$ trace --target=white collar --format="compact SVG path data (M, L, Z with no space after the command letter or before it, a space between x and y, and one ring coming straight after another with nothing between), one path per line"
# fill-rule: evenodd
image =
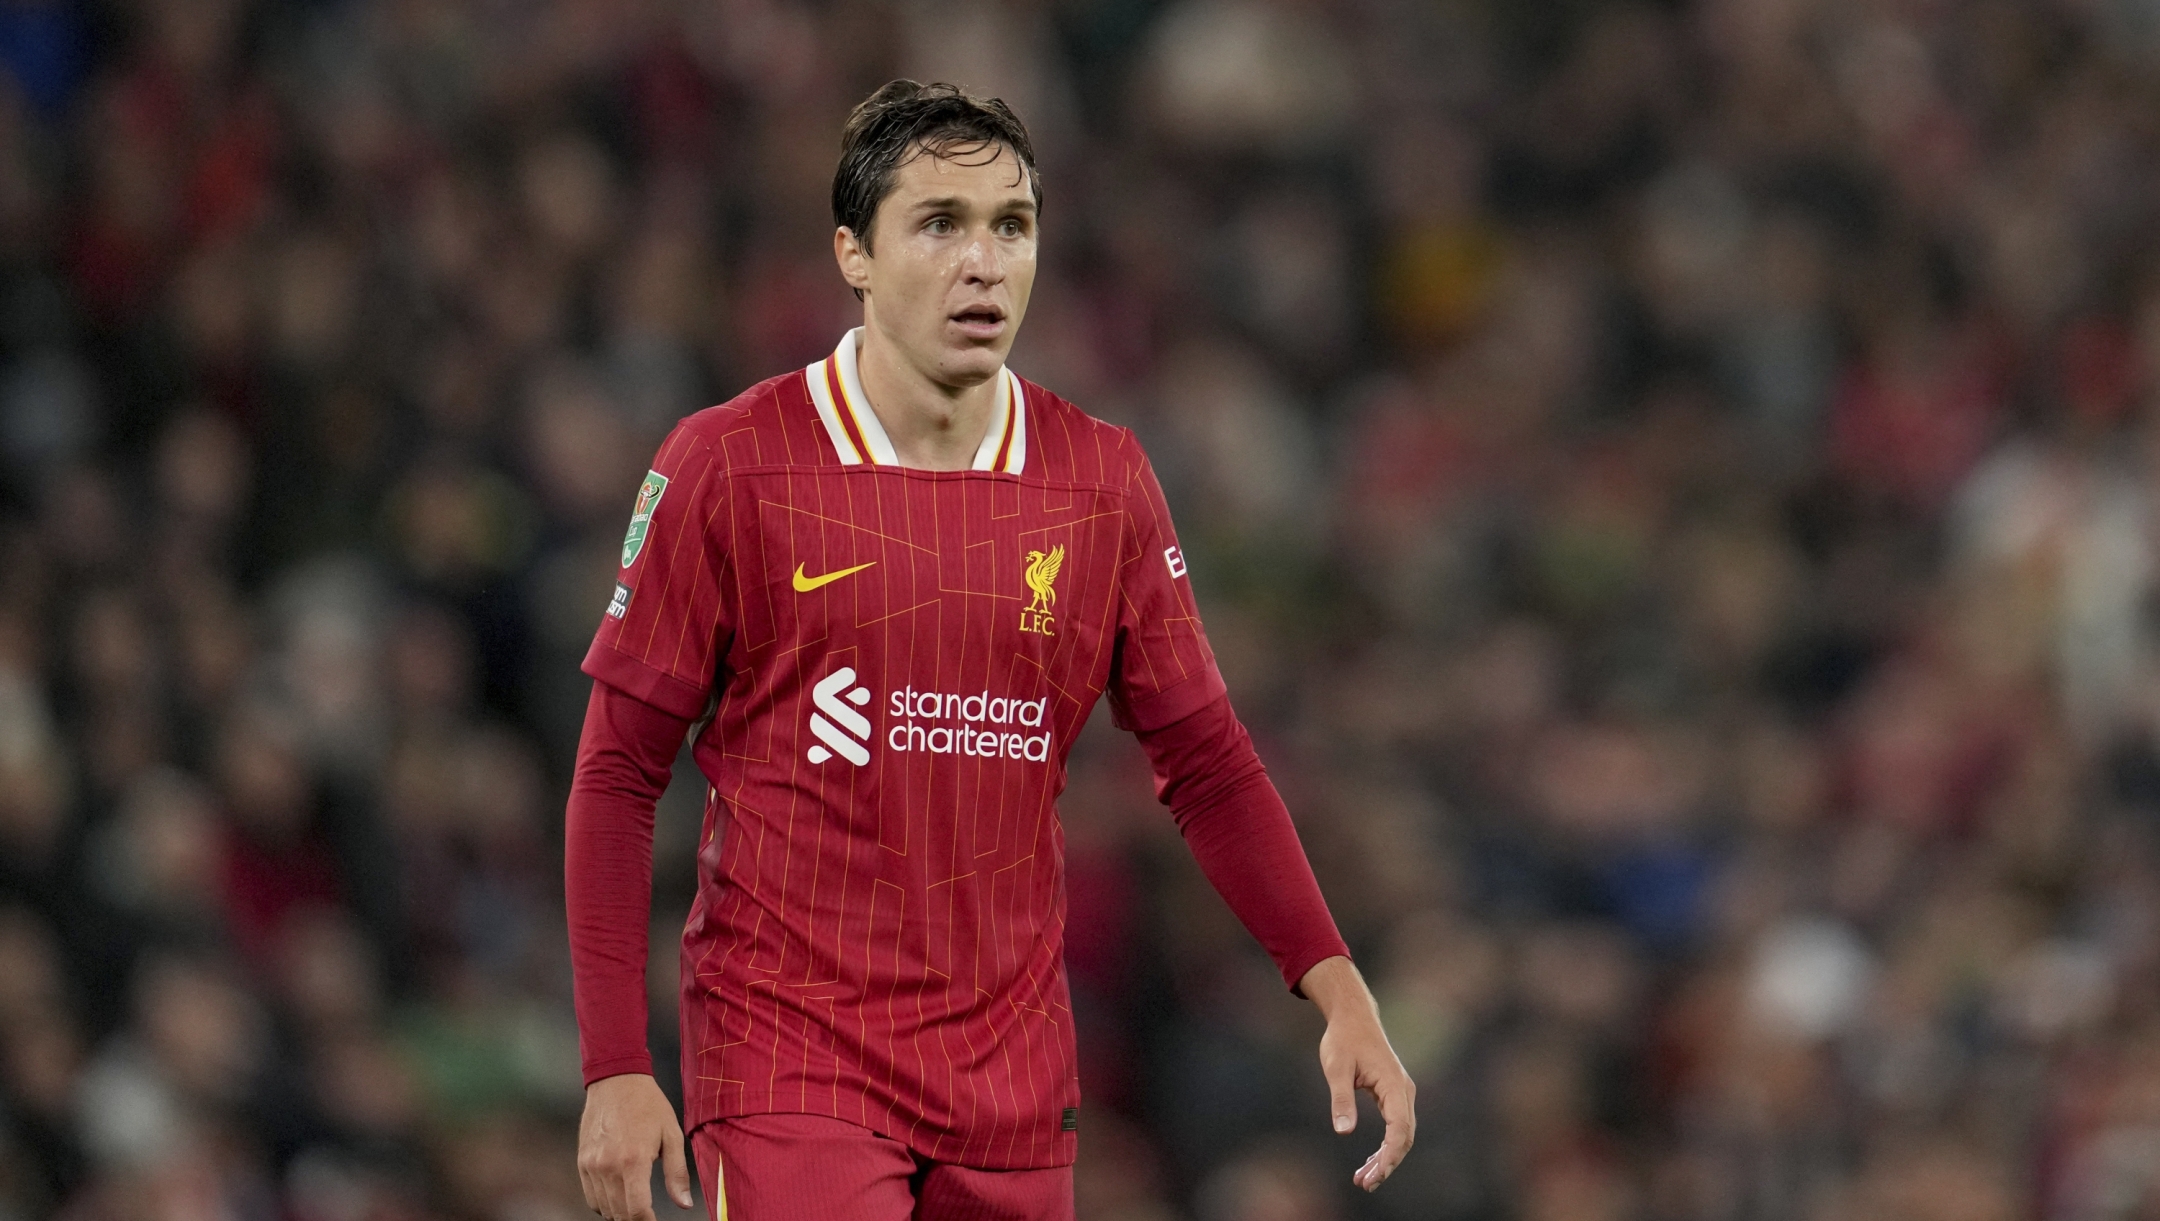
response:
M810 395L842 464L899 465L898 457L861 384L857 353L863 328L858 327L846 333L832 355L803 370ZM1025 466L1027 421L1026 396L1019 379L1006 367L998 373L1005 390L998 398L971 469L1019 474Z

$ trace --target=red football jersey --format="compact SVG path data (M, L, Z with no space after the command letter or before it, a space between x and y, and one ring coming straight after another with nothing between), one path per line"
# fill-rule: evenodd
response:
M1103 693L1124 728L1163 727L1219 698L1224 688L1201 628L1159 485L1134 436L1005 371L995 415L971 471L903 469L860 388L853 331L830 358L685 419L665 441L638 497L616 591L583 667L593 677L681 717L707 717L693 752L711 787L699 857L699 891L683 937L685 1123L763 1112L827 1114L896 1137L929 1158L990 1169L1070 1164L1079 1087L1063 958L1063 836L1055 810L1069 747Z

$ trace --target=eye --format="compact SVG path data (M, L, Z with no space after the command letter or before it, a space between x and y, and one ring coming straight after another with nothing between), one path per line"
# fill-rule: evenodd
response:
M931 219L926 226L927 231L940 236L949 234L954 231L954 225L949 217L938 216Z
M1014 238L1022 235L1023 229L1020 221L1016 218L1007 218L999 222L997 230L1000 236Z

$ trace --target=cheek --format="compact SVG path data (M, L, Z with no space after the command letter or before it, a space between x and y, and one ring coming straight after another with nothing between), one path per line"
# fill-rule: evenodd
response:
M910 251L905 258L896 260L890 276L889 297L914 302L926 302L938 300L957 271L958 258L940 250L933 252Z
M1007 267L1009 291L1016 305L1024 305L1031 293L1038 266L1036 259L1032 253L1024 258L1011 261Z

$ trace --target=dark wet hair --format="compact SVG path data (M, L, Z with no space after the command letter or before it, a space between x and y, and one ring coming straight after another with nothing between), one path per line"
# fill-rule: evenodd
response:
M898 79L883 85L854 109L843 130L840 157L833 184L832 206L835 223L850 230L868 251L876 210L892 189L896 171L910 159L925 152L933 156L966 155L983 148L994 158L1000 148L1010 148L1025 171L1038 213L1043 201L1041 180L1025 125L1003 100L978 97L958 85Z

